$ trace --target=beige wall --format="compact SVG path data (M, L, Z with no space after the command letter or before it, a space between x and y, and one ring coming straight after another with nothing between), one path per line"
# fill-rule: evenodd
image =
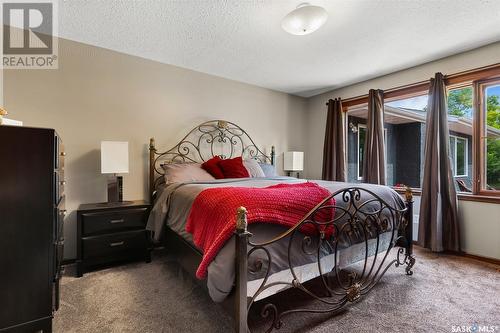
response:
M67 151L66 175L66 205L70 213L65 223L65 258L76 258L76 210L79 204L106 201L106 178L100 174L100 140L121 140L129 142L130 158L130 173L124 176L124 196L126 200L147 198L147 145L150 137L155 136L158 148L169 148L180 140L184 134L200 122L213 119L224 119L235 122L244 128L259 146L269 151L271 145L276 145L278 170L281 170L282 152L289 149L305 150L305 99L144 59L61 39L59 43L59 70L7 70L4 74L4 102L11 118L22 120L26 126L48 127L56 129L63 138Z
M307 135L308 139L307 143L305 172L307 177L315 179L321 176L323 145L326 117L326 103L328 99L339 97L345 99L367 94L369 89L373 88L380 89L387 89L426 80L433 76L437 71L446 74L455 73L483 66L500 63L500 42L477 49L408 69L332 91L308 99ZM500 205L459 201L459 213L461 222L463 250L472 254L494 258L500 258L500 242L498 238L500 234Z
M483 203L467 201L459 201L459 213L461 232L461 240L464 251L471 254L493 258L500 259L500 204Z

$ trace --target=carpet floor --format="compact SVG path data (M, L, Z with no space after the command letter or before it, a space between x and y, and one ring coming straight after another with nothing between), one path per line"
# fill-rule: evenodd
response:
M474 330L474 324L491 328L500 333L500 267L466 258L449 255L438 255L416 248L416 262L413 276L405 276L404 269L391 267L378 285L359 302L348 305L347 310L336 315L295 314L285 318L285 325L279 332L452 332L460 326ZM213 303L203 288L198 286L179 266L172 257L158 250L153 255L152 263L132 263L87 273L81 278L74 278L74 267L68 266L61 285L61 306L54 319L54 332L232 332L233 321L221 306ZM310 302L290 292L277 299L285 306L295 305ZM251 317L255 322L257 331L262 331L265 323L254 313Z

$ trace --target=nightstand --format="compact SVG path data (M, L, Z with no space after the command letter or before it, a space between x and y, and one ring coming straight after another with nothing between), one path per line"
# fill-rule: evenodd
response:
M133 260L144 260L150 263L152 245L150 232L145 229L150 209L150 204L144 201L130 201L121 203L109 203L81 204L77 212L77 276L81 277L90 268L105 264Z

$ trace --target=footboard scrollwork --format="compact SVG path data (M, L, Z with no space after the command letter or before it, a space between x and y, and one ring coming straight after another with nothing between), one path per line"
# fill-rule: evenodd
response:
M251 241L251 234L247 232L246 211L242 206L238 211L236 234L236 308L237 332L249 332L247 324L248 313L258 300L283 289L293 288L322 304L321 308L280 309L270 301L261 307L261 317L271 321L266 332L281 328L284 323L284 318L291 314L303 312L310 313L337 313L348 303L358 301L373 288L392 265L405 266L406 274L411 275L415 260L412 253L412 231L413 201L410 189L406 191L405 202L396 197L389 203L373 192L363 187L353 187L337 191L320 203L297 224L280 235L267 241L255 243ZM286 267L277 267L283 264L283 257L280 261L273 257L273 247L278 244L287 246ZM247 282L250 275L261 284L255 293L247 298ZM286 280L272 274L285 270L290 271ZM313 287L308 282L313 276L319 281ZM388 259L392 249L396 251L394 259Z

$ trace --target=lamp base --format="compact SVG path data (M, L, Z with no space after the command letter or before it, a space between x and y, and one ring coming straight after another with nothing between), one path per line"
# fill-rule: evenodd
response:
M123 202L123 177L121 176L111 176L113 177L108 177L108 182L107 186L108 192L108 203L114 203Z
M287 175L288 177L292 177L292 171L287 171ZM296 178L300 178L300 172L298 171L296 171Z

